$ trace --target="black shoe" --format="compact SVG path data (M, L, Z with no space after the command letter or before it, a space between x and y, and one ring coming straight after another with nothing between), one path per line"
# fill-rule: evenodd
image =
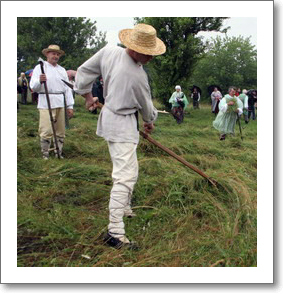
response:
M138 249L137 245L131 242L129 243L125 243L119 240L119 239L112 236L108 233L107 233L104 238L104 241L107 245L116 249L127 248L127 249L136 250Z

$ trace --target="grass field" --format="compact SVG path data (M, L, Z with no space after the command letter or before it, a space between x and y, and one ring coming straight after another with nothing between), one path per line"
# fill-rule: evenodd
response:
M95 135L98 116L87 112L84 108L83 98L76 96L75 105L75 116L70 122L70 128L66 132L63 161L52 156L48 161L43 161L40 150L38 132L38 112L35 105L21 105L18 114L17 152L18 160L17 178L18 200L18 267L185 267L257 267L257 122L252 120L247 126L242 119L244 141L242 141L237 126L235 136L219 142L219 133L211 126L214 118L209 105L201 105L201 110L194 110L190 106L181 125L177 124L170 114L159 114L152 137L178 154L221 184L218 188L213 187L202 177L142 138L138 146L139 178L133 194L133 209L138 217L125 220L127 236L139 245L140 249L134 252L126 249L117 250L104 245L101 237L106 231L108 223L108 208L109 196L112 185L111 176L112 166L106 142ZM155 102L161 110L162 106Z

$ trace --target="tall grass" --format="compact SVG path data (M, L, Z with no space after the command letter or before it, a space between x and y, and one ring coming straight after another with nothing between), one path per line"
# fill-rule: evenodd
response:
M75 267L87 266L94 267L177 267L207 267L211 266L244 267L257 266L256 186L257 172L257 152L256 121L251 121L247 126L242 119L244 141L242 141L237 128L235 136L219 142L219 134L212 126L213 116L208 105L201 105L201 110L194 110L190 106L181 125L177 124L170 114L160 114L152 136L162 144L168 147L220 183L218 188L212 186L204 179L141 137L138 148L139 178L133 194L133 208L137 215L135 219L125 219L127 236L138 243L140 249L136 251L116 250L103 245L102 235L107 229L109 196L112 185L111 176L112 166L106 144L102 138L97 137L95 133L98 116L87 112L84 108L83 98L76 96L75 116L70 122L70 128L66 132L63 161L52 156L48 161L42 160L39 144L38 130L38 112L35 105L20 105L18 116L18 266Z

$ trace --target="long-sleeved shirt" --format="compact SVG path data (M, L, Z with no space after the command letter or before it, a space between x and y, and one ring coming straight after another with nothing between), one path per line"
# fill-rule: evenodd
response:
M241 94L238 96L239 98L243 103L243 107L246 109L248 109L248 96L247 95L242 93L243 94Z
M91 92L93 84L97 77L102 75L104 83L104 87L103 91L105 100L105 104L100 114L97 125L97 135L103 137L105 140L113 142L126 142L139 143L139 133L137 129L137 121L135 115L137 110L141 113L143 121L149 123L156 121L158 113L152 102L150 89L147 76L142 66L135 62L123 48L119 47L112 47L108 46L103 48L78 68L75 80L75 85L74 90L79 94L83 95Z
M200 97L201 99L200 94L199 92L197 93L196 93L198 97L197 101L200 101ZM191 96L192 100L194 97L194 93L192 93Z
M46 75L47 80L46 82L50 100L51 109L64 107L64 96L65 94L66 104L68 109L73 109L74 100L73 98L72 91L69 87L64 84L61 79L68 81L67 73L65 69L59 65L54 66L48 62L44 61L44 71ZM39 64L34 68L32 77L30 83L30 87L33 91L39 93L38 102L37 108L42 109L48 109L48 106L43 83L40 83L40 79L41 69Z
M217 98L220 100L222 97L222 93L221 95L220 91L213 91L211 94L211 99L213 100Z
M221 95L220 91L213 91L211 94L211 98L212 102L211 107L212 112L215 112L217 104L218 104L218 100L219 102L222 98L222 93Z

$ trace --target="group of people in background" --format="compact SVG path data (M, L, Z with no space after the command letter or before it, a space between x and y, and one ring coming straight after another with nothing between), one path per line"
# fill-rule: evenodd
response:
M245 122L247 124L251 116L254 121L256 119L255 110L257 99L257 91L253 89L249 91L245 89L241 90L240 88L230 87L227 94L223 97L219 87L213 87L213 90L211 94L211 112L215 114L216 118L213 123L213 127L220 132L220 140L225 140L227 134L234 134L235 125L237 120L243 113ZM184 111L189 103L185 94L181 90L181 88L178 84L168 102L172 105L171 112L178 124L182 124L184 117ZM201 90L197 87L193 87L191 90L191 97L193 100L193 109L199 109L199 105Z
M231 113L237 112L238 116L244 115L244 118L246 125L250 119L255 120L256 116L255 112L257 99L257 91L255 90L237 89L233 87L229 87L228 94L223 97L219 87L214 87L214 88L211 94L211 112L215 114L216 118L212 125L220 132L220 140L225 140L226 134L232 133L233 135L237 116ZM178 124L182 123L184 119L184 113L189 103L188 99L182 90L180 85L177 85L169 100L171 107L171 113ZM28 89L30 89L33 103L37 103L38 93L30 88L29 82L24 73L21 74L17 81L17 92L21 94L21 104L27 104L27 99ZM98 97L98 101L103 105L105 102L103 94L103 79L100 75L93 84L92 93L93 97ZM197 87L193 87L191 90L191 97L193 104L193 109L199 109L199 103L201 96L201 90ZM75 84L75 79L76 71L68 69L67 74L69 82L73 85ZM90 110L90 113L97 114L97 108ZM237 106L234 111L230 111L235 102ZM72 90L73 99L75 99L75 91Z

